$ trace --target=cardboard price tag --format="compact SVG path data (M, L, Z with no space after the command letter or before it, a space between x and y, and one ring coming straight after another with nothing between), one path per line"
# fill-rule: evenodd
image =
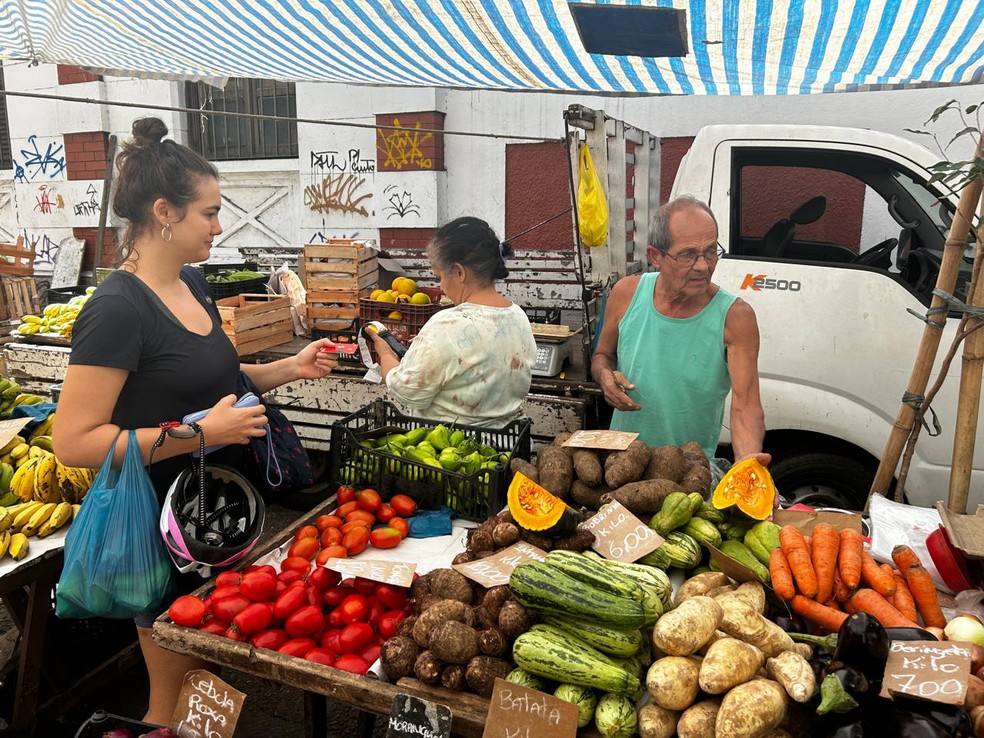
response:
M802 531L804 535L810 535L814 527L821 522L826 522L838 530L845 529L852 529L862 533L862 517L861 513L825 511L790 510L776 509L773 515L773 522L780 526L785 525L793 525Z
M625 450L638 437L638 433L604 430L580 430L574 432L569 439L562 444L564 447L579 448L596 448L614 450Z
M581 524L596 535L592 548L606 558L631 563L660 547L665 541L660 535L647 526L618 501L606 504L597 514Z
M967 690L971 664L970 650L965 643L955 642L893 640L890 645L880 696L891 698L892 694L901 694L926 700L955 705L963 705Z
M541 692L497 678L490 701L487 719L482 738L575 738L577 731L578 707L574 704Z
M326 564L326 568L336 571L344 576L360 577L383 583L404 587L408 587L412 584L416 563L396 562L377 560L359 560L336 558L329 558Z
M387 725L386 738L450 738L452 723L452 711L448 706L403 693L398 693L393 700Z
M180 738L232 738L245 697L244 693L237 690L206 670L196 669L186 673L179 694L175 711L171 722Z
M493 555L474 561L451 566L468 578L487 588L508 584L511 572L518 564L528 560L544 561L546 557L546 552L525 542L519 542Z
M36 419L28 416L14 419L8 419L0 421L0 447L5 446L29 423Z

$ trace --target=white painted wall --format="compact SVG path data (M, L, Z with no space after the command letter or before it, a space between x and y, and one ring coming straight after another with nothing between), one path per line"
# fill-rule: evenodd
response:
M375 130L304 123L298 126L299 158L294 160L219 163L226 203L222 216L226 231L219 243L228 250L242 248L292 248L327 237L378 237L379 227L432 227L464 213L484 217L501 234L505 219L505 147L512 135L562 139L564 109L573 102L605 110L608 114L661 137L692 136L704 125L715 123L812 123L875 128L933 145L930 139L904 130L922 128L935 107L955 98L965 106L984 100L984 85L939 89L801 97L723 98L613 97L351 86L333 84L297 83L298 117L373 125L376 114L436 110L446 112L446 130L496 134L496 138L445 136L445 172L378 172ZM64 170L63 133L106 129L125 141L133 120L148 114L160 115L178 141L188 138L184 114L87 104L7 98L12 150L20 168L0 173L0 238L23 234L51 247L71 234L71 226L94 226L99 216L90 203L99 201L101 182L66 182ZM3 63L7 90L35 91L108 100L183 106L182 83L106 77L102 82L59 86L54 65L29 66L25 63ZM951 112L932 128L944 142L965 125ZM37 205L41 184L62 198L63 207L43 213ZM950 158L967 158L974 141L964 137L950 151Z

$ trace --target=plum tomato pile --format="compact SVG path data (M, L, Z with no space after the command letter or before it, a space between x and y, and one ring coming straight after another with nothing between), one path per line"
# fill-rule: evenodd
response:
M273 565L249 566L242 573L229 571L218 574L213 590L202 599L193 595L181 595L170 606L168 615L174 623L308 660L362 676L377 659L382 642L396 634L397 625L409 615L408 589L359 577L342 580L339 573L321 566L309 567L309 572L282 566L279 575Z

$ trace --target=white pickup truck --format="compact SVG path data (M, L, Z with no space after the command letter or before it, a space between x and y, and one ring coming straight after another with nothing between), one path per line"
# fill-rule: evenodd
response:
M773 454L772 472L784 497L817 504L856 508L866 496L911 374L924 323L911 312L924 316L931 299L948 226L959 199L940 182L930 183L930 168L942 158L906 139L872 130L791 125L724 125L702 128L681 164L670 197L691 194L709 203L719 222L720 240L728 254L718 265L713 280L754 306L761 331L760 375L767 430L764 448ZM912 504L929 505L947 496L960 368L959 357L933 405L941 432L922 430L906 482L906 496ZM980 424L976 441L978 459L973 473L969 510L984 502L984 426ZM969 248L961 265L956 292L963 299L970 279L973 249ZM939 347L940 359L952 341L957 323L952 312Z

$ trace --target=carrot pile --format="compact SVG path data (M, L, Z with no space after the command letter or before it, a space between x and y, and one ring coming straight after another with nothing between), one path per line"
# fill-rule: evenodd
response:
M777 596L789 603L792 610L805 619L830 631L837 631L850 613L861 611L873 615L886 627L918 627L920 616L925 626L942 628L946 625L932 580L915 553L907 546L897 546L893 551L894 567L876 562L864 548L862 535L854 530L837 530L828 523L818 523L808 537L794 526L786 525L780 529L780 547L772 551L769 566L772 586Z

